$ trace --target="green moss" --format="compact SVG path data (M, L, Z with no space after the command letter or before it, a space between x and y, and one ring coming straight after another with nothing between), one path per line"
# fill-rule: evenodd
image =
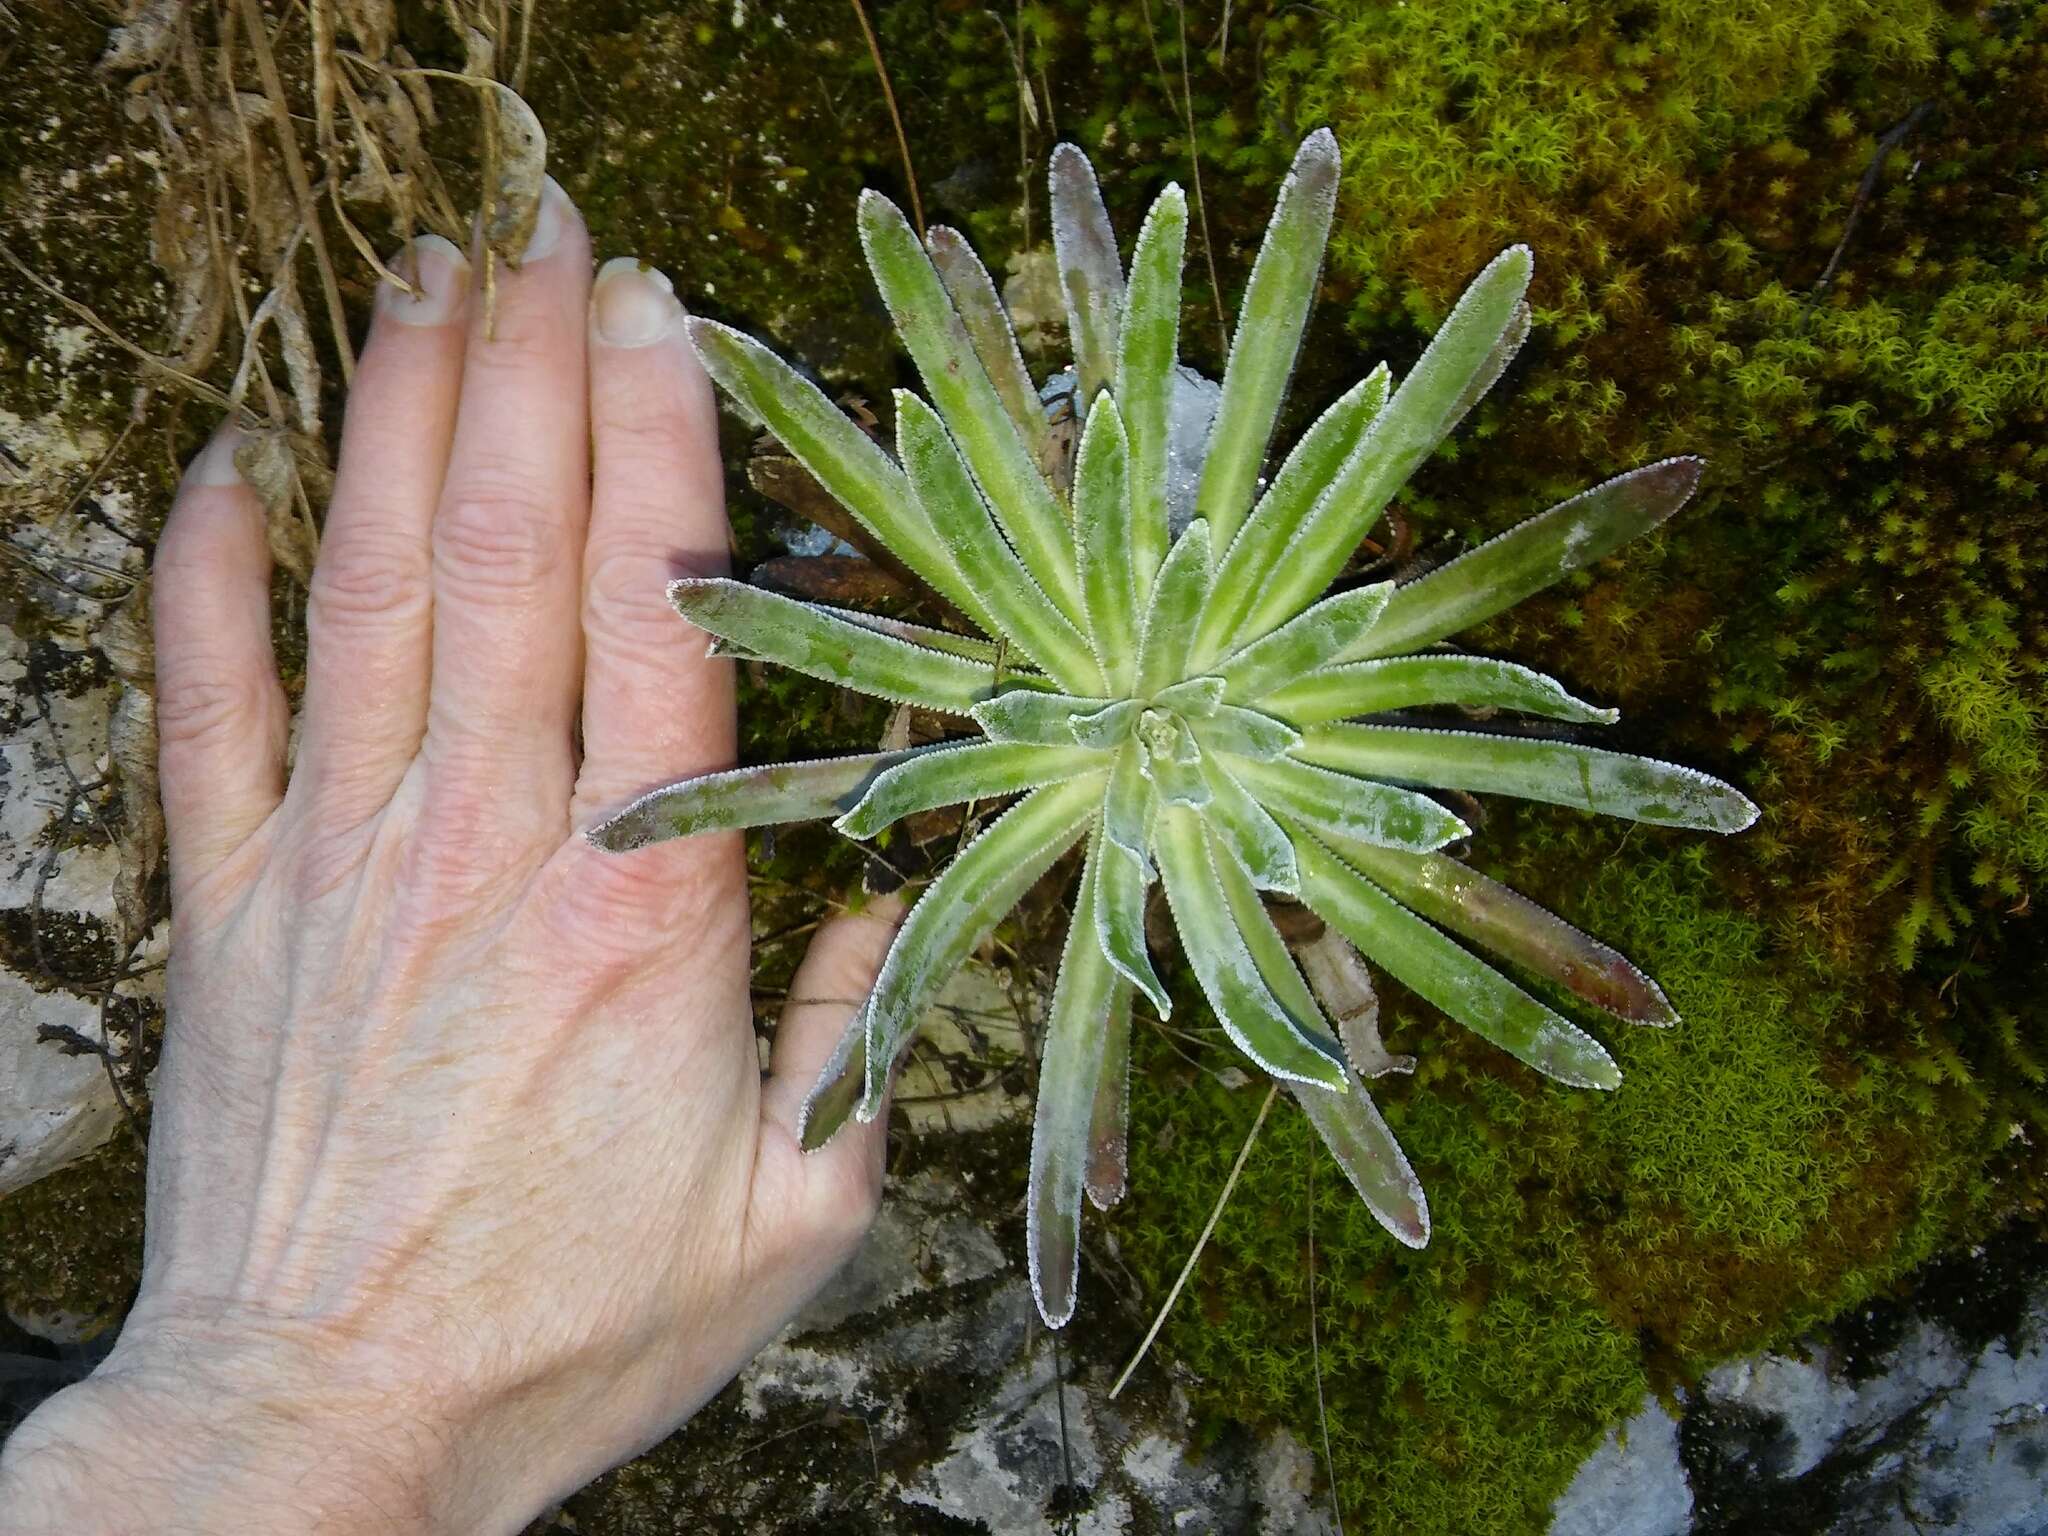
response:
M1554 897L1569 920L1615 940L1662 982L1684 1021L1671 1032L1595 1024L1627 1074L1612 1097L1566 1091L1535 1076L1404 993L1388 997L1389 1046L1421 1056L1415 1079L1381 1079L1375 1092L1429 1192L1435 1233L1428 1249L1411 1254L1380 1233L1290 1105L1277 1105L1163 1344L1201 1376L1198 1400L1227 1417L1283 1418L1313 1438L1318 1417L1307 1313L1308 1180L1314 1171L1323 1388L1347 1524L1362 1531L1528 1532L1606 1427L1631 1411L1645 1390L1688 1380L1721 1356L1774 1343L1864 1298L1982 1218L1993 1202L1978 1128L1918 1102L1907 1070L1859 1051L1862 1002L1809 951L1788 951L1719 889L1700 842L1529 813L1499 838L1519 853L1499 874ZM1122 1249L1156 1298L1185 1258L1256 1108L1257 1089L1228 1090L1186 1067L1151 1030L1134 1094L1133 1202L1116 1220Z
M1820 935L1840 966L1909 962L1925 948L1950 965L1964 944L1997 943L2000 912L2024 908L2048 865L2048 785L2038 741L2048 638L2029 598L2048 570L2041 495L2048 370L2040 344L2048 206L2037 187L2048 82L2038 6L1964 13L1935 4L1660 2L1614 10L1462 0L1445 6L1353 7L1318 20L1276 15L1266 33L1268 103L1286 123L1331 120L1347 152L1346 191L1330 263L1356 338L1402 362L1471 272L1511 238L1536 247L1538 330L1510 386L1411 492L1404 509L1450 543L1485 534L1593 475L1670 452L1705 452L1714 463L1702 500L1654 547L1500 623L1489 638L1653 718L1661 748L1743 771L1766 820L1749 842L1759 903L1788 928Z

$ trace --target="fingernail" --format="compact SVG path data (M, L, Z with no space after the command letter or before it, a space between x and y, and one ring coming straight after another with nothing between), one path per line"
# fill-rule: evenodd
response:
M521 257L521 265L545 258L556 247L565 225L570 204L566 193L551 176L545 177L534 228Z
M599 271L592 293L592 323L597 340L616 347L642 347L658 340L679 325L685 311L674 295L672 282L664 273L629 256L607 261Z
M459 315L467 295L470 266L457 246L438 235L419 235L390 262L393 271L412 280L417 294L409 295L389 281L380 283L377 296L378 305L403 323L422 327L448 324Z
M205 448L191 462L186 471L186 483L198 486L223 487L243 484L245 480L235 462L235 455L249 435L242 429L231 424L221 427Z

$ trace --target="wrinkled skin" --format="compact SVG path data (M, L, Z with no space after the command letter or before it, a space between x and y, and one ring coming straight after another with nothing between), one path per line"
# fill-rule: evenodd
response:
M651 784L730 763L735 740L731 671L663 600L668 578L723 571L726 545L714 407L663 279L611 265L593 290L589 240L572 206L552 186L529 260L499 281L495 336L486 340L466 265L451 246L416 253L423 301L384 289L349 402L339 473L308 607L310 662L297 749L287 774L288 709L270 653L269 561L259 500L235 473L229 431L188 472L156 556L158 691L174 909L166 1048L154 1103L145 1281L105 1367L33 1416L0 1459L0 1529L9 1533L515 1531L549 1502L667 1433L724 1384L852 1250L878 1199L882 1127L860 1126L806 1158L792 1136L798 1104L886 949L896 912L879 906L825 926L797 979L764 1076L750 1022L746 877L737 835L684 839L624 857L598 852L578 832Z

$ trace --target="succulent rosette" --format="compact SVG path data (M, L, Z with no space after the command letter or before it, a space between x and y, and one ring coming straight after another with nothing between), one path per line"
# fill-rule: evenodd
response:
M1302 144L1250 275L1220 388L1177 361L1187 204L1177 185L1160 193L1124 265L1088 159L1070 145L1053 152L1050 181L1056 254L1073 351L1071 376L1035 383L989 273L954 230L918 235L891 201L865 193L858 224L870 268L931 399L897 391L893 456L783 360L738 330L693 318L691 337L712 378L962 622L944 629L799 600L734 580L690 578L670 587L674 606L724 654L756 659L955 719L962 733L923 747L711 773L651 792L590 833L621 852L669 837L821 817L863 839L910 815L961 802L1011 801L921 892L805 1110L804 1145L821 1145L851 1116L872 1120L934 994L1024 894L1073 848L1084 849L1043 1038L1027 1207L1030 1273L1045 1322L1060 1327L1074 1313L1083 1197L1106 1209L1123 1195L1133 1001L1167 1015L1174 1004L1147 948L1147 895L1161 883L1186 962L1225 1033L1260 1069L1285 1082L1375 1216L1400 1242L1420 1247L1430 1232L1424 1192L1361 1079L1384 1061L1354 1060L1271 913L1274 899L1304 905L1381 971L1535 1070L1572 1086L1614 1089L1622 1075L1601 1043L1510 977L1520 970L1630 1024L1675 1023L1664 994L1624 957L1443 851L1472 831L1436 791L1504 794L1662 825L1725 832L1748 826L1757 809L1731 786L1682 766L1588 746L1534 722L1599 725L1617 717L1525 666L1457 652L1442 643L1664 522L1696 488L1700 460L1667 459L1602 483L1418 578L1331 589L1402 484L1497 380L1530 330L1530 251L1511 247L1478 275L1405 379L1380 366L1325 410L1269 473L1268 453L1314 295L1339 183L1339 151L1327 130Z

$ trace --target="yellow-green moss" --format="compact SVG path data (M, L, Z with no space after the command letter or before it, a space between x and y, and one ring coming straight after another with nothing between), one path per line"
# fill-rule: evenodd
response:
M1668 1388L1727 1354L1765 1346L1858 1301L1976 1223L1993 1202L1976 1129L1915 1105L1906 1072L1856 1050L1861 1003L1806 952L1787 951L1719 889L1696 840L1530 814L1506 841L1524 852L1498 871L1522 885L1542 883L1572 921L1615 940L1664 985L1683 1021L1669 1032L1595 1024L1627 1075L1611 1097L1557 1088L1391 987L1389 1046L1422 1058L1414 1079L1383 1078L1374 1089L1429 1193L1435 1233L1428 1249L1409 1253L1380 1233L1290 1105L1277 1106L1162 1345L1201 1376L1198 1399L1215 1412L1317 1428L1307 1296L1309 1160L1314 1159L1323 1384L1340 1493L1352 1529L1406 1534L1530 1532L1582 1457L1649 1387ZM1255 1111L1259 1088L1228 1090L1183 1065L1156 1031L1144 1031L1135 1109L1132 1204L1116 1219L1122 1249L1156 1297L1185 1258Z

